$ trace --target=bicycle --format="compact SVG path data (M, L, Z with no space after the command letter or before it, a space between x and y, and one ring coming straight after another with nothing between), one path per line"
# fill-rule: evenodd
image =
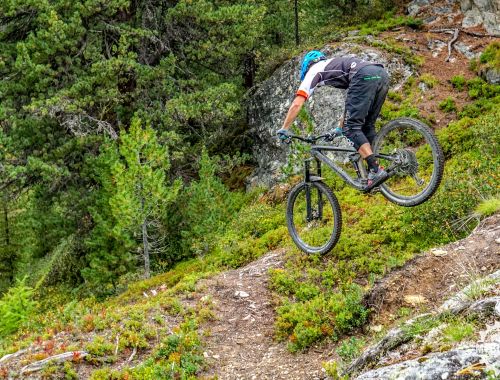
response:
M310 157L304 160L304 180L292 188L288 196L286 212L287 228L294 242L301 250L309 254L325 254L332 250L340 238L342 221L340 205L332 189L323 182L321 164L324 163L340 176L342 180L352 187L364 193L380 192L386 199L400 206L413 207L426 201L435 193L442 179L444 168L444 156L441 148L431 129L418 120L410 118L398 118L383 126L377 134L372 145L373 152L389 175L380 184L367 185L367 172L360 154L352 147L340 147L332 145L317 145L317 141L331 138L331 135L310 136L304 137L292 134L285 142L289 144L295 139L310 144ZM336 163L325 155L329 152L340 152L346 155L356 174L355 179L345 171ZM311 172L311 163L314 159L316 163L316 172Z

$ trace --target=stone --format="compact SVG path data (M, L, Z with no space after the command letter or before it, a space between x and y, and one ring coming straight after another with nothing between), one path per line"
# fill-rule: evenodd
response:
M485 72L484 76L486 81L491 84L500 84L500 69L496 68L490 68L485 71ZM500 239L496 239L495 241L500 244Z
M239 290L240 291L236 291L234 295L236 296L234 297L244 298L248 298L250 296L247 292Z
M466 28L478 26L482 24L488 33L496 36L500 36L500 2L497 0L461 0L460 3L462 12L464 13L464 18L462 22L462 27Z
M441 249L431 249L430 252L435 256L442 257L440 256L445 256L449 253L445 250Z
M430 1L428 0L412 0L407 7L407 11L410 16L416 16L421 11L422 7L424 7L430 5Z
M426 92L430 89L429 88L426 83L422 82L421 81L418 85L418 87L422 92Z
M413 306L417 306L423 304L424 304L427 302L426 298L420 295L407 295L404 297L404 301L409 304Z
M284 178L282 168L287 162L289 154L287 147L282 145L276 137L276 132L281 126L291 101L300 83L298 72L298 67L302 57L298 56L286 62L279 68L265 81L253 90L247 105L248 110L247 114L250 131L254 141L253 148L253 156L257 164L257 168L247 181L247 188L262 186L270 187ZM315 125L315 134L324 133L334 128L344 112L345 91L327 86L317 88L311 99L306 102L306 106L312 117L312 121ZM413 70L399 57L390 55L381 51L352 43L344 43L337 47L328 46L321 50L329 57L354 55L366 60L377 61L384 64L391 77L391 85L393 90L401 87L406 80L413 74Z
M433 13L438 14L447 15L453 12L453 10L451 7L445 6L443 7L433 7L432 10Z
M430 40L427 45L428 49L431 50L433 58L434 57L435 58L440 54L443 49L447 47L447 43L444 42L440 40Z
M457 348L446 352L430 354L426 356L426 360L422 361L421 358L407 361L369 371L355 378L359 380L392 379L440 379L445 374L456 373L469 367L479 362L484 365L484 372L489 371L500 372L500 368L498 359L500 355L500 343L487 343Z
M463 55L468 59L471 59L479 57L480 53L474 53L471 49L471 47L467 45L462 42L456 42L453 46L455 50L456 50Z
M467 28L478 26L482 24L483 22L483 18L481 14L477 8L474 8L465 12L463 21L462 22L462 27Z

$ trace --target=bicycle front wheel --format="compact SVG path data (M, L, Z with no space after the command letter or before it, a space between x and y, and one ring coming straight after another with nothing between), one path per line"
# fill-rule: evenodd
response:
M291 190L288 198L286 214L287 224L289 232L294 242L299 249L309 254L326 254L334 247L340 237L341 227L341 212L338 200L330 188L320 181L316 181L308 184L304 182L297 185Z
M381 165L390 170L394 170L395 174L380 186L381 193L390 201L399 205L409 207L418 205L424 202L434 194L442 179L444 168L444 156L437 140L430 128L420 121L409 118L399 118L390 122L381 129L374 140L373 149L378 158Z

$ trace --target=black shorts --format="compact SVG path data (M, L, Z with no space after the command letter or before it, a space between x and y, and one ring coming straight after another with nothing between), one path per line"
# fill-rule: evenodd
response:
M379 115L387 94L389 87L389 78L387 72L383 67L376 65L370 65L362 68L354 75L348 87L345 108L345 115L343 133L352 142L357 150L362 145L366 143L372 143L376 135L375 128L375 122Z

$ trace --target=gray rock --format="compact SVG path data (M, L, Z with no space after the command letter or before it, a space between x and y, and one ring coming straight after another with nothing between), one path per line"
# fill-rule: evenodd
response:
M425 24L430 24L437 20L438 18L438 16L434 15L432 15L428 17L423 20Z
M488 82L491 84L500 84L500 69L494 68L489 68L491 69L487 69L484 75L485 78L487 82Z
M436 14L440 14L445 15L449 14L453 12L453 10L451 7L445 6L443 7L433 7L432 12Z
M357 377L356 380L395 379L408 379L431 380L444 378L448 378L448 375L453 375L449 378L458 378L454 375L459 371L477 363L481 363L485 365L485 371L493 371L496 375L500 374L500 343L486 343L468 347L459 348L442 353L431 354L423 358L407 361L399 363L367 372Z
M489 34L500 36L500 2L497 0L461 0L460 4L462 12L464 13L464 18L462 22L462 27L467 28L477 26L482 24Z
M483 22L483 17L481 13L476 7L472 9L465 12L463 21L462 22L462 27L467 28L474 27L482 24Z
M428 0L412 0L407 7L407 11L410 16L416 16L420 11L422 7L430 5L430 1Z
M290 104L300 83L298 72L299 63L302 57L295 57L287 62L274 72L271 77L260 85L251 96L248 103L248 120L254 140L253 155L258 165L257 169L248 180L248 187L261 186L271 186L283 178L281 169L287 161L288 152L286 148L281 145L275 135L276 131L280 128ZM344 111L345 91L327 86L317 88L311 99L306 102L306 106L316 127L315 133L320 134L330 130L336 126ZM364 47L351 43L347 43L335 48L329 47L322 49L328 56L337 56L354 55L366 60L381 62L387 69L391 77L391 86L398 89L413 73L412 69L397 57L392 57L378 50Z
M478 279L474 281L470 284L465 287L459 292L454 295L442 304L438 311L441 312L452 311L450 310L465 308L471 301L474 292L480 292L485 293L497 283L500 281L500 270L499 270L483 278Z
M421 81L418 85L418 87L422 92L426 92L430 89L429 88L426 83L422 82Z
M474 53L471 49L471 47L467 45L462 42L456 42L453 46L454 48L468 59L471 59L479 57L480 53Z

